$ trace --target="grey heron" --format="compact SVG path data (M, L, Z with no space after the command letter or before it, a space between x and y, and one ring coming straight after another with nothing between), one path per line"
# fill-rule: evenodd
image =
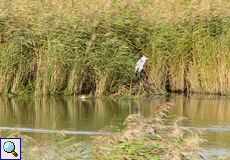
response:
M136 63L135 68L135 72L137 77L140 78L140 75L143 69L145 63L148 58L147 59L144 55L142 58L141 56L141 60L140 58Z

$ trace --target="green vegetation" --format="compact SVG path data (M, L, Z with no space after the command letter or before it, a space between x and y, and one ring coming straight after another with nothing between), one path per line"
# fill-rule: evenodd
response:
M225 0L221 1L202 0L198 1L178 0L171 1L153 0L146 1L136 0L119 1L109 0L94 1L88 0L84 1L46 0L37 1L19 0L1 0L0 6L0 93L16 92L22 94L32 93L36 95L53 94L91 94L95 96L112 95L142 95L164 93L168 91L180 91L225 94L229 94L230 90L229 82L230 68L229 60L230 40L230 29L229 2ZM138 83L135 78L134 69L135 62L143 55L149 58L145 67L146 73L142 73L142 80Z

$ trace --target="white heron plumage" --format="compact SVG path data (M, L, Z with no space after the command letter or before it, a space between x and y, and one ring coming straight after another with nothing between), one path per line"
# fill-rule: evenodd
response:
M136 63L135 68L135 72L137 77L140 78L140 75L144 67L144 65L146 61L148 58L147 59L144 55L142 58L141 56L141 60L140 58Z

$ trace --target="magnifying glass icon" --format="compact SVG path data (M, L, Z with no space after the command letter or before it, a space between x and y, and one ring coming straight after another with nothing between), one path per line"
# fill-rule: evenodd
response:
M4 151L8 153L12 153L16 158L18 155L15 151L15 146L13 142L9 141L8 141L4 143L3 147Z

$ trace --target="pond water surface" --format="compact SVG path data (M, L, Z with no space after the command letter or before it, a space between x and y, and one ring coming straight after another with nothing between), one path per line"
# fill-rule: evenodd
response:
M181 95L171 95L167 97L158 97L145 99L133 100L109 99L80 99L70 96L62 96L54 97L50 96L29 98L20 96L14 99L10 99L7 97L0 97L0 128L4 127L6 131L8 131L16 127L21 132L34 138L37 142L41 141L52 141L54 124L56 124L55 131L63 130L67 130L71 135L76 137L76 141L83 141L88 142L92 140L92 136L98 134L97 132L104 127L108 125L113 125L120 126L123 120L130 114L138 113L146 117L152 113L158 105L167 102L173 102L175 105L170 110L170 115L178 115L187 117L189 119L184 121L181 125L195 129L206 129L201 137L206 139L209 141L201 145L202 148L220 157L230 156L230 98L228 97L196 95L188 97Z

